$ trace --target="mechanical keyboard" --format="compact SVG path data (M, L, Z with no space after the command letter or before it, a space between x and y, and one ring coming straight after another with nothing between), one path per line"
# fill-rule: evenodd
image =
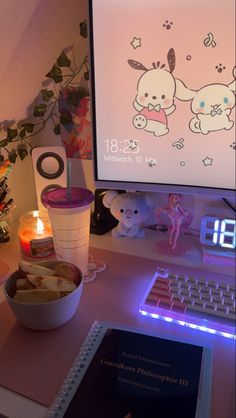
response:
M236 339L235 326L236 314L235 316L236 298L235 294L236 290L236 286L226 282L221 282L207 279L203 277L198 277L191 275L172 272L167 269L159 268L150 283L140 306L139 312L144 315L157 319L161 319L194 328L214 334Z

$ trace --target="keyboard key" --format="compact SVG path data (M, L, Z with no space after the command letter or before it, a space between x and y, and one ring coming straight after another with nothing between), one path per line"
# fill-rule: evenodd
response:
M175 302L180 302L181 301L182 302L183 297L180 295L173 295L172 297L172 301Z
M172 295L167 291L159 289L157 291L155 288L155 294L158 298L162 298L166 297L164 298L168 298Z
M193 276L189 276L188 278L187 276L187 281L192 284L198 283L197 282L197 281L195 277Z
M209 295L210 294L210 290L207 288L201 288L200 291L201 294L204 295Z
M156 298L154 299L150 297L147 297L145 301L145 304L152 306L157 306L157 302Z
M194 300L190 297L184 297L182 302L186 304L187 305L192 305L193 301Z
M228 316L232 319L235 320L235 316L236 314L235 306L234 308L230 308L228 312Z
M223 291L222 293L222 297L225 298L231 298L231 292L227 291Z
M161 278L158 280L158 284L168 285L170 282L171 281L165 278Z
M205 287L207 283L205 279L201 278L198 279L198 284L202 286L204 286L205 284Z
M180 288L181 287L183 289L189 289L190 287L189 283L187 282L181 282Z
M171 309L173 310L171 311L183 313L186 311L186 304L179 302L174 302Z
M181 289L180 291L180 295L185 296L190 296L190 293L188 289Z
M207 286L211 288L216 288L217 286L217 284L213 281L208 281Z
M172 301L170 299L166 299L162 298L164 299L160 299L158 303L158 307L161 308L166 309L170 309L172 304Z
M223 290L227 290L227 284L223 283L219 283L218 288L219 289Z
M209 294L204 294L201 296L201 300L206 301L211 301L212 298L211 297Z
M222 304L223 303L223 299L219 296L215 296L212 298L212 302L218 304Z
M177 277L178 276L174 273L169 273L168 276L168 278L172 279L176 279Z
M198 308L203 308L204 306L204 301L200 300L195 300L194 302L194 306Z
M222 305L217 305L216 310L216 312L218 312L220 316L222 312L223 314L227 313L227 307Z
M172 294L178 294L179 292L179 288L177 287L172 287L172 285L170 290Z
M217 289L212 289L211 292L212 297L213 296L217 296L215 297L219 296L219 290L218 289L216 290Z
M228 307L234 307L234 303L232 299L228 298L225 298L224 301L224 305Z
M192 286L191 287L191 291L196 292L200 292L201 288L200 286L194 285Z
M192 291L191 290L190 294L193 299L200 299L201 296L200 292Z
M205 303L204 309L209 309L211 311L215 311L215 309L216 305L211 303Z

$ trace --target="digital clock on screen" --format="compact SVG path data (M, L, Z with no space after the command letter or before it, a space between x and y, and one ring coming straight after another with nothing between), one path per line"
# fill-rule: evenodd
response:
M201 222L200 239L201 244L223 249L234 250L236 247L236 220L227 218L221 219L217 217L208 216L203 217Z
M135 154L139 153L140 150L139 145L139 141L137 140L131 140L125 139L121 140L113 139L106 139L105 138L104 143L106 147L106 152L108 153L115 154L120 152L126 154L131 154L129 153Z

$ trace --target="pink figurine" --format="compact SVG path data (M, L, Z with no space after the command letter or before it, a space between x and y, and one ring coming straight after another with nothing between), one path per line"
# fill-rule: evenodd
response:
M173 251L176 247L177 241L180 234L181 225L182 225L184 218L188 215L188 211L182 207L181 203L181 198L182 196L180 194L170 193L168 197L168 206L165 208L160 208L157 213L157 216L161 214L161 213L165 213L169 218L171 222L169 241L169 244L173 247L171 247Z

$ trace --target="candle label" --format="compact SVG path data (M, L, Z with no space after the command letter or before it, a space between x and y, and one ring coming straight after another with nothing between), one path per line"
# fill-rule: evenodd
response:
M54 250L53 241L52 237L48 237L46 238L38 239L34 239L30 241L30 245L32 256L35 257L40 258L47 257L54 254Z

